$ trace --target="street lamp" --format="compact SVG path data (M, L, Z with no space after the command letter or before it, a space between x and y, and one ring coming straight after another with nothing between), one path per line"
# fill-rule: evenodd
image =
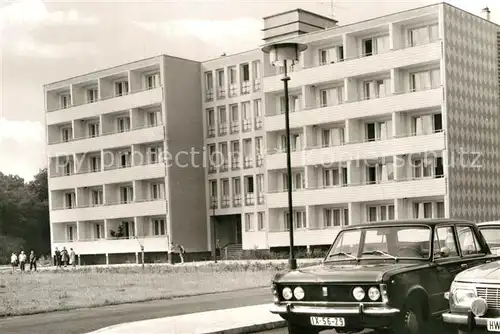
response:
M297 263L294 254L293 218L292 191L291 157L290 144L289 104L288 83L290 79L288 76L287 69L288 65L292 65L299 61L299 53L307 49L307 46L303 44L286 42L282 43L276 43L268 45L262 48L263 53L269 54L270 62L273 66L282 66L284 69L284 75L281 79L284 85L285 105L286 146L287 162L287 178L288 185L287 189L288 193L289 221L289 232L290 244L289 265L292 270L297 269Z
M212 255L214 259L214 263L217 263L217 251L216 246L217 248L216 229L216 222L215 213L216 205L215 200L212 200L212 206L211 204L212 212L211 222L212 230Z

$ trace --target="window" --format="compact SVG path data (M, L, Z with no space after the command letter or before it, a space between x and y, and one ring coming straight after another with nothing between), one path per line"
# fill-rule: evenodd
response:
M215 112L213 108L211 108L206 110L207 114L207 133L208 137L214 137L215 135Z
M71 106L71 95L68 93L64 94L59 95L59 102L60 108L67 108Z
M442 113L435 113L437 114L432 114L417 116L412 117L412 135L424 135L442 131Z
M222 202L221 204L222 208L228 208L229 206L230 197L229 188L229 179L225 178L227 179L221 179L221 186Z
M304 211L294 211L293 214L294 225L296 229L306 228L307 226L306 216L306 212ZM285 230L289 230L289 212L285 212L284 214Z
M339 227L348 225L345 219L347 215L347 213L346 215L347 209L337 208L329 208L324 210L324 227L328 228L329 227Z
M99 156L94 156L90 157L90 171L93 172L99 172L101 169L101 157Z
M442 177L444 174L444 170L442 157L437 157L433 159L424 157L423 159L419 159L413 160L412 164L413 168L413 178L418 179L423 178L438 177Z
M224 69L220 69L216 70L217 90L218 98L225 98L225 89L226 91L225 84L225 78Z
M242 81L248 81L250 80L249 65L250 64L242 64L241 67L242 74L241 72L242 77Z
M96 88L89 88L88 90L87 88L86 95L87 99L87 103L92 103L97 101L98 99L98 89Z
M340 46L335 46L328 48L322 49L319 51L320 65L324 65L341 61L345 60L344 59L344 49L342 45L338 45Z
M386 77L385 79L381 79L366 81L363 84L363 99L372 99L391 95L391 79Z
M392 138L392 120L387 120L385 121L378 121L374 122L366 123L365 127L366 135L366 140L369 141L387 140Z
M157 126L159 122L158 122L160 115L158 112L154 111L147 113L147 125L151 127L153 126Z
M239 132L239 116L238 105L236 104L234 104L230 106L231 114L231 133L235 133Z
M435 231L434 246L434 254L435 258L441 257L441 249L445 247L448 248L450 252L450 256L458 256L458 253L456 245L456 241L454 232L453 227L437 227Z
M261 99L256 99L258 100L254 100L254 110L255 124L255 128L256 130L261 129L263 125L262 112L262 106L261 108L262 103Z
M259 91L261 88L261 82L260 84L261 77L261 73L260 75L261 70L260 67L261 65L259 60L252 62L253 76L254 83L253 87L254 91Z
M242 206L241 205L241 181L240 177L233 177L232 180L233 201L233 205L236 207Z
M434 69L413 73L410 74L410 91L421 91L429 89L433 89L439 87L441 84L440 69Z
M227 134L227 118L226 107L218 107L218 120L219 128L218 126L219 135L223 135Z
M249 231L253 230L253 213L245 213L245 231Z
M98 137L100 134L99 123L90 123L89 125L88 123L88 127L89 137L91 138Z
M390 50L390 42L389 35L386 35L382 36L365 39L362 42L362 56L371 56L375 54L382 53L386 52Z
M255 137L255 149L256 161L256 165L257 167L261 167L263 164L263 153L264 149L263 144L263 137Z
M232 169L239 169L240 167L240 142L236 140L231 142L232 162Z
M68 241L74 241L75 239L75 234L76 236L75 229L76 229L75 226L71 225L67 226L67 233Z
M131 152L129 151L125 151L120 153L120 163L119 167L123 168L130 167L131 165L130 156L131 158Z
M321 135L322 146L325 147L331 147L343 145L345 142L344 132L344 128L333 128L329 129L322 129Z
M432 202L422 202L420 203L414 203L413 216L416 219L421 219L432 218Z
M148 158L147 162L150 164L153 164L158 163L161 161L162 151L163 151L162 147L158 146L154 146L152 147L148 147L147 152L148 150Z
M257 174L256 177L257 198L257 203L260 204L264 204L264 175L262 174Z
M341 86L339 87L324 89L320 90L320 106L323 107L337 105L342 104L344 100L344 88L345 87Z
M428 44L436 41L439 39L439 35L438 24L434 24L416 28L414 28L409 30L409 45L414 46Z
M300 150L302 149L301 138L302 137L301 133L291 133L290 136L290 147L292 152L295 151ZM281 135L279 143L279 150L285 153L287 148L286 135Z
M231 96L232 97L237 95L237 91L236 82L237 84L236 77L237 79L236 72L236 67L234 66L232 66L228 68L229 74L229 85L230 83L229 92L229 96Z
M473 255L482 253L481 248L476 235L471 227L467 226L468 227L457 227L457 230L459 238L459 242L461 250L463 255Z
M305 181L303 172L292 172L292 188L293 190L306 188L305 187ZM282 174L282 182L284 190L285 192L288 188L288 175L286 172Z
M218 205L217 185L217 180L211 180L209 181L209 185L211 200L211 206L213 207L217 207Z
M252 144L252 139L243 139L243 146L244 164L244 168L251 168L253 167L253 163Z
M120 82L115 82L115 96L120 96L128 94L129 90L129 88L128 81L118 81Z
M122 186L124 187L120 187L120 199L122 204L129 203L133 201L133 187L129 186Z
M153 89L160 86L160 77L159 73L155 73L153 74L149 74L145 76L146 89Z
M124 132L129 131L131 126L130 117L128 116L123 116L125 117L121 117L117 118L117 131L120 132Z
M103 204L103 191L99 189L94 189L96 190L92 190L92 203L94 206L98 206Z
M294 112L300 110L300 100L298 96L294 95L289 95L288 104L289 102L289 112ZM286 108L285 104L286 100L284 96L280 96L279 102L280 104L280 110L281 114L285 114Z
M205 98L208 102L209 101L213 99L213 76L212 72L206 72L205 75Z
M229 161L228 152L228 147L227 142L220 142L219 145L219 153L217 156L217 162L220 167L220 171L227 171L228 169L228 159Z
M154 219L152 220L153 230L153 235L157 236L161 236L166 234L165 231L166 231L165 220L163 219Z
M99 223L95 224L94 225L94 239L100 239L104 238L104 228L103 224L97 224Z
M66 127L61 129L61 137L63 142L68 142L72 140L72 129L70 127Z
M437 202L436 204L437 214L437 218L445 218L445 209L444 202Z
M215 144L211 144L209 145L208 146L208 150L209 168L209 172L212 173L216 172L216 161L217 159L216 148Z
M246 132L250 131L252 128L252 120L250 107L251 107L250 101L246 101L241 104L242 110L242 111L243 131Z
M338 168L333 168L329 169L324 169L323 178L323 183L324 187L327 187L336 186L340 184L340 173Z
M258 226L258 230L260 231L264 230L265 226L265 221L264 223L265 216L265 212L258 212L257 214Z
M245 193L254 193L254 180L253 176L245 176Z
M368 221L371 222L390 220L394 220L395 218L395 211L394 205L389 204L387 205L386 205L369 206L367 212L368 217Z
M150 195L150 199L156 200L161 199L165 197L165 190L164 183L152 183L150 187L151 191Z
M68 175L72 175L74 171L73 166L73 162L71 161L66 161L63 168L63 175L68 176Z
M66 209L71 209L76 207L76 197L75 192L68 192L63 196L65 196L64 199L65 199L64 206Z

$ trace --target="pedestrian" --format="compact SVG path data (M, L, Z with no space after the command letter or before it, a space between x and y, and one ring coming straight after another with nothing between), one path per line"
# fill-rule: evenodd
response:
M54 260L54 264L56 267L60 267L61 265L61 253L57 247L55 249Z
M65 266L63 267L67 267L68 261L69 263L69 255L67 250L64 246L61 252L61 256L62 264Z
M29 259L30 265L30 270L31 272L34 268L34 271L37 271L37 258L33 250L31 250Z
M13 252L11 256L11 262L12 270L14 273L16 266L17 268L18 262L18 258L16 254L16 253Z
M20 255L19 256L19 262L21 271L25 271L25 266L27 258L26 253L25 255L24 251L21 251Z
M69 264L73 266L74 267L76 267L76 254L73 249L74 248L70 248L69 260Z
M216 242L216 252L215 257L216 255L216 260L219 259L221 259L221 253L219 239L217 239Z
M181 262L182 265L184 262L184 258L185 250L183 246L179 244L178 243L177 247L179 251L179 255Z

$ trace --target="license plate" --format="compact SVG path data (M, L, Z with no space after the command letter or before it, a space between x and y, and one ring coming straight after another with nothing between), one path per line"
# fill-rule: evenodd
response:
M310 319L311 324L315 326L339 327L345 327L345 320L344 318L334 317L321 317L311 316Z
M487 322L487 330L493 332L500 332L500 319L488 319Z

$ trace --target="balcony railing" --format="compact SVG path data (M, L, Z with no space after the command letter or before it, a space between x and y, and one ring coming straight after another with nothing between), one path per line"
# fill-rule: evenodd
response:
M241 205L241 195L239 194L233 194L233 206L236 207L240 207Z
M262 205L265 203L265 197L264 193L258 193L257 198L257 204Z
M254 79L253 88L254 92L257 92L261 90L261 80L259 79Z
M214 95L213 97L214 93L213 95L213 89L207 89L205 92L205 101L208 102L213 101Z
M236 158L233 156L231 163L231 167L233 170L237 170L241 168L240 165L240 160L237 158Z
M152 162L148 161L140 164L135 163L128 167L119 167L121 166L116 167L116 165L105 167L104 170L100 169L81 170L77 167L77 171L72 173L68 175L64 173L50 173L50 178L69 176L96 173L104 172L119 169L136 167L148 165L152 165L162 163L164 162L159 160L156 162Z
M230 196L226 195L223 195L221 201L221 207L224 208L229 208L230 206Z
M160 197L162 198L158 198L152 199L154 198L136 199L128 200L110 201L106 201L102 204L97 205L91 204L79 204L71 206L55 206L51 208L52 211L65 210L69 210L86 208L90 208L106 206L110 206L130 204L141 203L146 202L150 202L165 201L167 197Z
M250 81L245 81L241 82L241 94L249 94L250 92Z
M262 129L263 125L263 121L262 117L256 117L255 120L255 129L257 130Z
M231 134L238 133L240 128L239 123L235 122L232 122L231 125Z
M143 87L139 89L127 92L122 93L121 95L115 94L110 95L104 97L96 98L92 101L86 101L78 103L75 103L69 104L65 106L58 106L54 108L47 109L47 112L51 112L55 111L88 104L92 104L97 102L111 99L143 92L146 91L157 88L162 88L162 86L158 86L153 88Z
M254 194L252 193L249 193L245 194L245 205L254 205L255 203L254 198Z
M238 89L237 84L230 84L229 87L229 97L233 97L237 96Z
M208 126L207 131L207 136L210 137L215 137L215 127L213 126Z
M437 39L439 40L432 41L426 44L420 44L415 46L409 45L402 46L402 47L385 50L381 52L379 51L368 54L359 54L355 56L351 57L345 57L341 60L336 62L336 64L358 59L369 57L372 57L376 55L386 54L392 52L411 48L426 45L433 44L438 42L442 43L442 39ZM302 66L294 66L287 71L290 72L294 72L306 69L318 67L328 65L332 62L323 64L318 62L313 64ZM276 76L282 73L281 67L276 70L265 74L264 77L269 77Z
M249 119L244 119L243 122L243 130L244 132L248 132L252 130L252 121Z
M224 88L225 87L219 87L217 90L217 98L220 99L224 99L226 96L226 92Z

